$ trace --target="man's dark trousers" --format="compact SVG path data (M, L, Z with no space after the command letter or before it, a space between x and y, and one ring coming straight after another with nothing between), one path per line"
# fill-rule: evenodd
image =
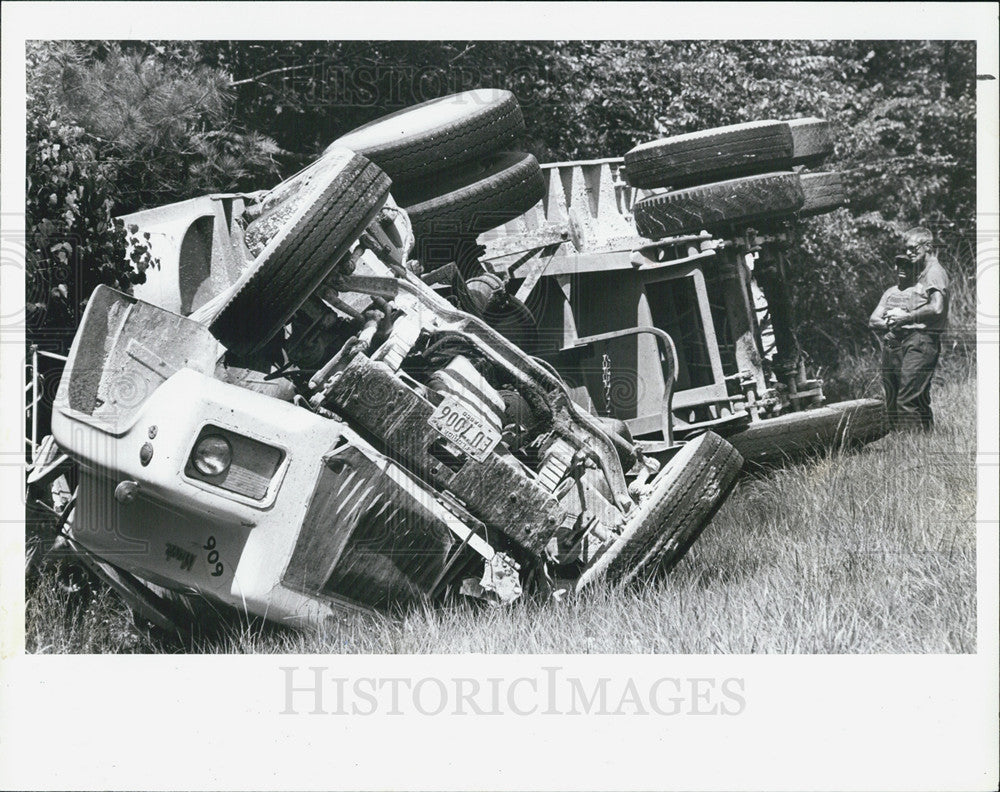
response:
M899 339L886 338L883 350L882 365L882 377L889 423L892 428L929 430L933 428L933 417L930 398L931 381L940 353L940 334L914 330Z

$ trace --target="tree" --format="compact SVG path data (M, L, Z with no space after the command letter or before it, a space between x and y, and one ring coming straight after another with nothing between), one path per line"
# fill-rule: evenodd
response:
M425 100L476 87L509 88L520 100L528 131L520 146L543 161L619 156L639 142L695 130L765 118L824 117L832 124L837 148L825 167L843 172L852 201L848 209L805 222L797 252L800 265L792 274L808 346L815 346L826 361L835 361L841 342L851 349L868 343L867 307L891 276L891 252L901 229L918 223L934 227L947 252L966 248L975 228L975 54L972 42L862 41L268 41L108 42L41 45L49 60L32 71L52 94L49 104L68 125L82 129L74 145L90 151L113 189L114 212L124 212L214 190L265 188L315 158L335 138L379 116ZM974 257L953 255L945 266L974 278Z
M37 341L44 329L51 336L68 335L75 325L76 307L100 282L126 289L143 276L137 267L147 264L140 241L135 252L136 262L129 262L126 255L128 240L123 224L114 222L115 168L100 159L82 127L74 123L51 98L49 81L43 76L51 67L50 52L42 46L31 46L28 53L26 250L26 287L29 344Z
M143 271L151 263L143 239L128 239L128 231L113 217L208 192L259 188L262 181L276 182L278 146L259 131L245 131L234 121L234 96L227 73L196 62L197 43L181 43L172 48L139 42L123 45L112 42L33 42L28 46L27 71L27 218L29 310L33 326L52 328L67 321L71 332L76 308L100 282L126 289L144 278Z

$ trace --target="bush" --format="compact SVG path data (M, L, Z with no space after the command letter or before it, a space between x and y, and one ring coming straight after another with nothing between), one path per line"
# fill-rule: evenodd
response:
M60 327L62 323L53 311L58 309L57 291L66 302L65 311L79 299L85 299L100 282L127 290L131 284L144 281L143 271L149 262L144 246L139 242L130 261L126 255L128 236L123 223L112 218L115 188L111 180L113 169L96 159L93 149L83 139L83 130L60 119L56 112L36 107L28 119L27 238L28 258L26 292L33 307L30 315L38 317L35 326Z
M102 159L115 168L119 192L116 211L123 214L192 197L207 192L260 188L260 181L275 178L277 170L273 157L280 152L275 142L256 132L245 133L233 120L235 96L227 73L196 63L183 50L171 51L148 45L133 45L127 49L114 42L91 52L82 44L69 44L57 50L59 67L52 83L56 103L85 130L88 137L100 150Z
M233 95L228 74L208 66L192 64L187 47L171 51L141 42L125 49L116 43L62 42L32 42L27 52L27 218L29 310L33 327L74 329L76 308L100 282L125 290L144 279L144 270L152 263L143 240L132 237L113 216L189 198L200 193L260 187L263 180L276 177L277 144L259 133L245 133L233 122Z

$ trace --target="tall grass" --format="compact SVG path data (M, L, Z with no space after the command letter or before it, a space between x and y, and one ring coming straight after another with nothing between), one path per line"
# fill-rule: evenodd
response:
M602 588L557 602L523 602L497 610L463 602L439 609L416 609L396 619L381 615L345 617L319 634L303 635L268 624L229 616L203 620L184 638L156 635L134 625L125 607L109 592L99 588L67 593L65 567L51 566L30 586L27 604L27 647L30 652L82 652L587 653L759 653L947 653L976 651L975 510L975 377L942 378L934 396L938 430L929 435L895 434L852 454L835 449L820 457L744 480L679 566L663 582L636 590Z

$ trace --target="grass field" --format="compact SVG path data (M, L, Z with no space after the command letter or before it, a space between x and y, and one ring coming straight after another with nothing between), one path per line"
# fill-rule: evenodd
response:
M302 635L257 621L221 620L181 640L156 636L137 626L112 592L88 585L74 595L65 592L68 569L52 563L27 585L26 638L28 652L322 652L349 653L961 653L976 650L976 588L975 533L976 486L975 379L962 367L946 368L934 396L938 427L932 435L891 435L854 454L832 449L827 455L743 479L700 540L666 580L643 590L623 591L606 588L559 602L525 602L499 610L463 604L436 610L417 610L397 619L380 616L347 618L321 635Z

